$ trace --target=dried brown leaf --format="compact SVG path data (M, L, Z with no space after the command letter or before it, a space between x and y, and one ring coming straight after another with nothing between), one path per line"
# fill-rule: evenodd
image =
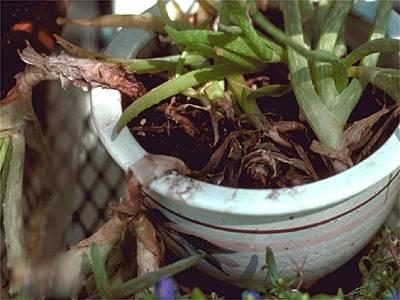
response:
M223 143L215 150L205 167L203 168L201 172L204 173L209 173L216 169L219 165L228 147L232 141L234 139L238 137L239 136L239 132L238 131L234 131L229 134L225 139Z
M184 162L177 158L169 156L163 155L147 154L130 167L140 184L145 188L149 186L152 181L163 176L172 171L176 171L181 174L188 174L190 171L186 166Z
M262 168L261 166L267 167L272 170L272 175L270 175L268 171L269 176L273 178L278 176L277 166L277 162L276 161L272 156L268 155L268 151L262 150L258 150L246 156L244 159L246 161L244 164L244 168L249 169L254 169L254 173L260 172L260 168ZM262 172L260 173L267 174L267 172L266 172Z
M298 144L294 144L294 147L299 156L303 161L307 170L307 174L312 177L315 181L319 180L319 178L307 154L303 148L299 145Z
M289 168L288 172L285 174L285 178L288 182L288 184L295 186L311 182L311 178L309 175L305 175L305 174L298 171L294 168Z
M173 105L172 104L167 106L164 113L165 113L166 118L174 122L186 132L189 136L194 137L197 133L198 135L198 131L196 127L189 118L178 112L177 108Z
M390 126L391 123L397 120L397 124L399 123L400 111L400 106L396 106L392 113L390 115L387 119L382 126L380 126L378 130L374 133L372 137L369 141L365 146L359 155L358 154L357 162L361 161L365 157L372 152L372 148L375 146L385 133Z
M223 98L222 99L218 99L213 102L215 109L225 115L228 120L233 120L235 115L231 99Z
M262 186L267 186L271 176L269 170L262 164L254 164L247 168L247 172L251 178L252 178L259 181L264 185Z
M141 190L140 185L136 178L133 174L131 170L129 170L125 178L125 195L119 203L115 203L111 204L112 210L118 214L118 216L122 221L126 218L133 218L137 216L140 212L142 208L143 196Z
M296 121L276 121L278 122L274 122L273 125L279 133L286 133L292 131L301 130L305 130L306 128L306 127L303 123Z
M243 149L242 143L238 141L239 140L235 138L231 141L230 146L230 148L227 154L227 158L234 161L238 161L241 160L242 157L244 152Z
M97 245L108 244L114 244L120 239L122 232L125 228L127 224L127 221L119 219L115 214L93 234L89 237L81 241L77 244L70 248L70 252L73 253L81 250L79 248L89 248L92 243L96 243Z
M390 110L387 108L383 108L377 112L363 119L356 121L349 126L343 133L341 139L339 143L339 149L343 151L353 151L362 147L365 143L364 137L369 134L373 126L383 115L387 114Z
M325 145L321 144L318 141L314 140L313 141L310 147L310 150L321 155L332 159L337 160L349 167L353 166L353 163L347 151L348 150L336 150Z
M78 87L86 90L90 87L104 87L118 90L131 97L138 97L144 93L145 89L142 83L137 81L133 74L129 74L125 71L117 66L110 65L90 59L84 58L77 58L63 52L58 55L47 56L38 54L28 43L26 48L18 53L24 62L34 67L27 67L24 72L17 75L17 79L16 90L22 93L30 92L33 86L43 80L54 80L59 79L63 87L67 86L71 83Z
M279 145L289 148L292 148L292 145L278 132L277 128L273 127L271 129L267 130L266 135L270 138L276 143Z
M146 218L144 214L141 215L131 222L130 226L134 231L137 238L137 255L138 271L139 275L147 273L152 272L158 269L162 262L163 255L162 250L163 248L162 241L157 238L157 234L155 229L151 222Z
M274 159L292 166L306 173L308 173L308 170L305 165L303 161L299 159L295 158L291 158L281 153L278 153L270 151L270 154Z

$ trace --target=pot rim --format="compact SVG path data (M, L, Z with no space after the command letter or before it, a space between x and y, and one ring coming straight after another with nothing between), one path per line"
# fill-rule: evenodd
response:
M395 177L399 176L400 158L400 124L387 141L376 151L362 162L339 174L314 182L289 188L273 189L249 189L225 187L201 181L175 173L169 174L152 182L149 187L149 194L155 193L178 204L217 213L253 216L269 216L303 213L324 208L338 204L356 195L389 176L389 180L384 184L388 185ZM119 135L115 135L114 128L115 124L122 112L120 92L97 88L92 90L91 97L92 117L98 134L103 144L111 156L125 171L147 153L133 137L126 126ZM118 48L124 47L126 53L119 54L121 56L131 54L140 50L151 39L152 34L141 30L123 29L117 35L106 51L110 54ZM393 13L391 18L395 17L395 22L391 22L388 32L388 36L399 38L398 30L391 27L400 21L399 14ZM352 12L358 15L370 15L370 8L363 7ZM128 34L138 36L136 45L126 45Z

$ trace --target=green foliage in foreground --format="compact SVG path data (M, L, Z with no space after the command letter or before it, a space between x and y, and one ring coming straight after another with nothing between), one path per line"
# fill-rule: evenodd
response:
M384 227L371 244L368 254L359 260L359 270L362 275L362 284L346 295L340 288L336 295L319 294L313 295L301 291L301 287L296 289L300 279L299 275L288 278L280 277L272 250L268 247L266 251L266 268L268 272L265 292L260 294L250 291L245 291L242 295L242 299L281 299L312 300L377 299L394 299L397 289L400 285L400 268L399 261L400 237L398 229L394 232ZM114 297L130 297L136 294L136 299L160 299L157 289L155 293L147 289L158 281L165 279L165 276L171 276L197 263L202 255L195 255L164 267L158 271L129 280L115 287L108 287L107 274L103 273L104 267L103 260L96 256L96 245L92 245L91 257L97 289L103 298L108 298L109 292ZM190 294L182 295L177 289L174 294L174 299L223 299L223 295L219 296L214 294L206 296L199 288L194 288Z

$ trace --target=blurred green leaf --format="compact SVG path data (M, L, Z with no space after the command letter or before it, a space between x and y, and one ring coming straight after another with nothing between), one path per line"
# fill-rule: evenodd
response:
M234 99L239 106L247 116L252 123L254 127L260 129L264 129L265 125L268 121L259 108L256 101L248 99L249 89L245 80L244 75L235 75L227 76L228 89L231 91Z
M143 111L157 104L163 100L186 90L189 88L205 82L222 78L230 74L241 73L242 69L229 65L221 64L192 71L168 81L158 86L136 100L126 109L124 111L117 123L116 128L118 132L134 118L140 114Z
M370 262L370 261L369 257L365 256L363 257L362 257L358 263L358 268L360 272L365 278L369 276L369 272L367 266L365 264L366 261Z
M112 299L112 295L104 265L103 260L103 258L98 247L96 243L92 243L91 246L90 251L90 255L92 267L93 272L97 288L100 294L103 299Z
M394 69L383 68L362 66L358 66L354 67L350 67L348 71L349 75L357 78L362 81L371 83L386 93L396 101L400 103L400 70Z
M131 296L140 291L149 287L153 286L161 277L166 276L172 276L182 271L195 265L204 256L201 254L196 254L161 268L157 271L149 273L115 286L111 287L112 295L116 298L123 298Z
M208 98L208 99L213 100L224 98L225 86L223 79L218 81L213 81L208 85L205 88L205 92Z
M329 295L325 294L319 294L315 295L310 299L315 300L333 300L337 298L335 297L333 297Z
M256 24L260 26L264 30L279 42L288 46L297 53L303 56L310 61L316 61L330 63L332 68L331 76L334 78L338 91L343 90L347 85L347 76L345 64L333 53L325 50L311 50L306 47L303 36L298 34L301 29L297 25L301 21L299 9L297 1L283 1L283 8L290 16L284 17L291 20L290 25L286 31L294 31L290 34L287 34L274 25L259 11L254 11L252 15Z
M10 136L6 136L1 138L0 157L0 203L2 203L5 195L6 189L6 185L7 183L10 166L12 151L12 147L11 138Z
M144 290L135 294L135 299L146 300L159 300L154 294L146 290Z
M290 85L282 84L274 84L272 85L271 85L259 88L249 93L248 98L250 100L254 100L257 98L266 96L271 97L279 97L291 91L291 89Z
M277 285L279 280L279 276L275 259L271 248L269 247L267 247L266 254L266 263L268 270L269 277L272 284L273 285Z
M263 61L268 62L277 62L282 60L282 53L278 53L274 48L281 48L280 46L268 39L263 39L259 33L255 29L248 15L249 6L245 6L239 1L226 1L226 7L231 13L232 17L236 24L241 29L249 44L252 49ZM270 46L273 44L273 47Z
M367 56L374 53L400 53L400 44L398 40L386 38L381 38L366 42L359 46L343 59L343 62L347 68L348 68L358 61Z
M249 45L247 40L241 36L228 33L211 31L212 30L190 30L178 31L166 25L165 29L169 36L175 44L182 45L190 47L194 44L205 44L212 47L216 46L244 56L250 58L260 60L260 57L253 50Z
M0 138L0 172L2 171L6 163L7 154L9 151L10 146L11 148L11 137L9 136L5 136Z
M207 299L203 293L200 288L196 287L192 290L192 292L191 299L194 300L205 300Z

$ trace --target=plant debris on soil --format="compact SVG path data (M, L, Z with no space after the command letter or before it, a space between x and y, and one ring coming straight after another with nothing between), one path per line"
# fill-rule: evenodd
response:
M189 99L181 95L172 97L144 112L131 122L129 127L134 136L145 149L152 153L170 155L182 159L192 171L191 176L200 180L231 187L258 188L276 188L289 187L315 181L336 174L328 160L330 158L336 159L350 167L366 158L379 148L391 134L399 123L400 108L394 101L372 86L368 86L364 93L363 97L351 116L343 136L341 145L342 151L338 151L318 143L314 134L306 122L299 118L299 109L292 93L273 98L269 97L260 98L258 102L263 112L276 130L290 146L283 146L272 139L266 131L255 129L244 116L235 116L231 100L219 99L215 104L215 115L218 123L219 141L213 145L214 135L210 115L196 99ZM273 66L265 78L247 78L249 86L256 84L258 88L274 82L274 73L279 66ZM142 75L137 78L142 81L148 90L166 79L153 75ZM280 64L279 77L285 70Z

